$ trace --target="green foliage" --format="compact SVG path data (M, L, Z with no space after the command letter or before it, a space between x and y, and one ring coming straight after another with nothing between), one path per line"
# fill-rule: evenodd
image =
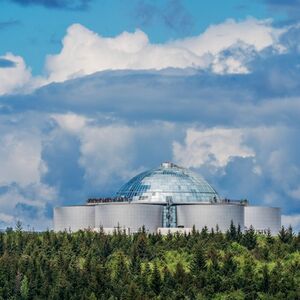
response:
M300 299L300 234L295 235L291 229L282 228L278 236L274 237L269 232L264 235L256 233L251 229L243 233L232 224L228 232L223 234L217 229L211 232L206 228L199 232L195 228L191 234L179 234L164 236L157 234L147 234L144 229L134 235L127 235L122 232L117 232L112 235L106 235L102 232L81 231L74 233L56 233L49 231L41 233L27 232L22 229L20 224L15 230L10 229L5 232L0 232L0 299L79 299L99 300L132 299L258 299Z
M17 232L21 232L23 228L22 229L22 225L21 221L18 220L16 223L15 231Z
M284 243L290 243L292 241L293 237L293 231L291 227L290 227L287 229L283 228L285 227L283 225L278 235L280 240Z
M23 300L24 298L24 300L28 299L29 293L29 285L27 275L26 277L26 274L22 280L20 290L21 296Z
M156 263L154 263L154 265L151 276L150 281L150 285L153 292L158 296L161 290L161 285L162 285L160 272L158 268Z
M200 243L196 245L194 251L194 257L191 264L191 270L194 274L198 274L203 271L206 270L206 260L204 246Z
M247 230L241 239L241 244L248 248L250 250L254 249L257 244L257 237L255 232L252 226L251 226L249 230Z

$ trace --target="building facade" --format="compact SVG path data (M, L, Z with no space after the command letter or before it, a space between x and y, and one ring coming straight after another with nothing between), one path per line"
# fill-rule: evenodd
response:
M222 199L212 186L202 177L191 171L171 163L164 163L158 168L141 173L122 186L113 198L89 199L86 205L58 207L54 209L54 231L98 230L103 229L109 233L118 228L134 233L143 227L149 232L166 232L165 228L171 228L173 233L177 228L180 232L184 231L188 232L194 227L200 231L205 226L209 229L218 227L220 231L225 232L232 222L242 230L249 229L251 225L255 230L264 232L270 230L272 234L276 234L281 226L281 213L279 208L269 207L251 206L245 201L234 201L226 199Z

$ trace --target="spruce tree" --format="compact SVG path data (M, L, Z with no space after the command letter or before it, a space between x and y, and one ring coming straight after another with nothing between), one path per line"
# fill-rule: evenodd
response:
M155 261L153 267L153 268L150 281L150 286L153 292L157 295L160 293L162 283L161 278L160 272L156 263Z
M0 232L0 258L4 252L4 233L2 232Z
M279 230L278 236L281 242L286 243L290 242L289 241L289 235L287 230L286 230L284 226L282 226L280 232Z
M167 267L166 266L163 270L163 285L165 289L169 291L173 289L175 284L175 281L173 276Z
M150 284L150 278L152 273L151 272L150 266L148 262L146 262L144 266L144 268L139 278L139 284L143 294L147 294L150 290L151 289Z
M181 262L178 262L176 265L176 269L175 271L174 278L177 284L178 285L185 286L186 282L186 277L187 279L186 273L183 266Z
M201 238L206 239L208 236L208 230L207 226L204 226L202 229L200 234Z
M256 247L257 243L257 239L255 231L253 227L251 226L250 225L250 229L245 232L241 241L241 244L248 248L249 250L253 250Z
M230 226L226 233L226 236L229 241L236 241L237 239L237 232L236 227L233 222L232 219L230 225Z
M262 269L262 276L261 289L264 293L268 293L270 285L270 277L268 267L265 263Z
M194 253L194 257L191 264L191 269L192 273L196 275L200 273L198 272L204 271L206 268L206 258L204 248L202 244L203 243L198 243L195 247Z
M256 300L257 298L257 287L255 275L255 265L254 261L252 257L247 257L244 263L242 277L240 281L239 280L240 288L244 291L245 295L245 299L251 299Z
M266 240L268 244L273 244L274 243L274 239L271 233L271 231L269 228L267 231Z
M138 249L136 244L134 244L133 247L131 254L131 261L130 268L133 274L139 274L141 270L141 260L138 254Z
M237 269L237 265L233 258L233 256L231 252L229 252L225 254L225 256L224 261L222 269L224 276L232 276L236 270Z
M149 256L148 249L148 244L146 234L143 232L139 234L137 240L135 244L136 249L136 253L138 257L144 259L142 258L147 258Z

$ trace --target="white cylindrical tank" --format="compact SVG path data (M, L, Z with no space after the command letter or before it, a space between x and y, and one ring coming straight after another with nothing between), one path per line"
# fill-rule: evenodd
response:
M84 205L80 206L74 206L56 207L54 210L54 231L58 232L59 231L68 231L72 232L80 230L91 229L95 228L95 206L89 205Z
M191 204L189 205L177 205L177 226L182 226L190 228L194 226L198 230L200 230L206 226L210 230L211 228L216 229L217 224L220 231L224 232L228 230L232 220L235 226L240 225L242 231L244 228L244 206L240 205L230 204Z
M281 227L281 212L280 208L271 207L251 206L246 206L245 209L245 225L246 229L250 229L251 224L256 231L266 232L270 230L272 235L276 235L279 231Z
M105 228L115 228L119 227L122 228L130 229L130 232L135 232L144 226L145 226L146 231L152 232L156 232L157 228L162 227L162 211L163 207L161 205L147 204L123 203L103 203L95 206L95 227L98 228L102 227Z

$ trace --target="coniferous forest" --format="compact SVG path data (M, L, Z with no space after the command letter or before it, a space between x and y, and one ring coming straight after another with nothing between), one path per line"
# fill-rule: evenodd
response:
M9 229L0 233L0 299L106 299L242 299L300 299L300 235L293 234L292 230L283 228L276 237L266 234L257 234L251 229L244 233L231 224L230 230L224 234L216 231L209 231L205 228L200 232L193 230L192 234L186 235L179 234L163 236L159 234L147 234L143 230L131 236L119 231L112 235L106 235L102 232L79 231L75 233L33 232L25 232L19 227L14 230Z

